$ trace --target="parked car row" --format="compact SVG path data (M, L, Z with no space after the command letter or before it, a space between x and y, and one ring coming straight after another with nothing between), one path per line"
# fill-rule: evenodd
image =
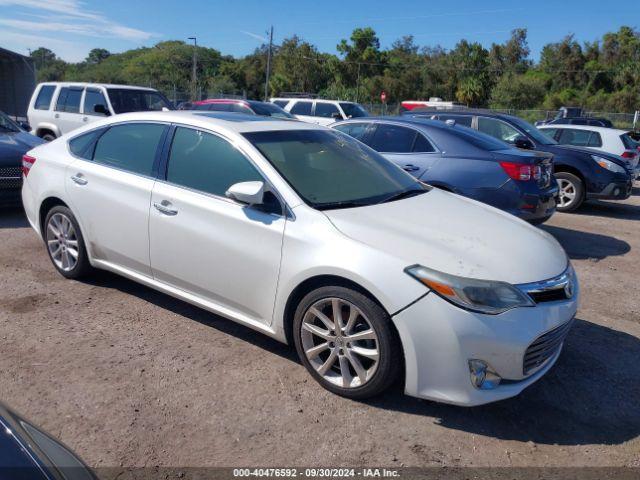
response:
M436 163L423 170L437 172L439 163L466 161L446 150L463 147L472 158L464 183L473 193L482 188L471 177L501 178L512 187L540 197L553 191L548 164L551 155L521 151L465 127L419 119L368 119L359 127L357 118L329 128L311 123L231 112L132 112L99 120L31 150L23 158L22 200L28 220L41 239L55 269L67 279L90 275L94 268L109 270L223 316L295 346L302 364L323 387L345 397L363 399L380 393L402 377L407 395L464 406L478 405L514 396L543 376L557 360L578 308L579 284L565 251L551 235L489 205L424 184L351 135L355 126L364 131L364 140L385 152L384 142L404 147L412 165L419 166L431 148Z
M589 199L627 199L631 194L635 167L628 159L602 151L595 151L588 148L562 145L527 122L517 117L490 111L467 109L442 112L414 109L406 115L445 121L452 121L488 135L519 148L545 152L553 155L555 177L560 188L557 209L561 211L574 211Z
M400 117L376 118L368 117L335 123L332 127L360 140L419 179L429 184L488 204L535 223L545 222L555 212L558 187L553 178L553 155L518 149L487 135L472 131L453 122L447 123L413 117Z

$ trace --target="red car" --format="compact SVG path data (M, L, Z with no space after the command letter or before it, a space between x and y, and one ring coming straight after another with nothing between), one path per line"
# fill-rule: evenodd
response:
M279 118L286 118L295 119L295 117L278 106L274 104L260 101L239 99L209 99L205 100L193 102L185 109L193 110L216 111L242 113L253 115L268 116Z

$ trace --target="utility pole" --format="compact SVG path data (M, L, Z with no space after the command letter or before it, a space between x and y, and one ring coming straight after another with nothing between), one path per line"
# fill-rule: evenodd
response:
M193 40L194 44L193 56L192 69L192 100L198 100L196 93L197 93L197 37L189 37L189 40Z
M273 37L273 26L270 27L269 45L268 52L266 69L265 90L265 101L268 101L269 95L269 81L270 77L271 59L272 55Z
M360 79L360 70L361 64L359 61L357 64L358 68L357 69L357 82L356 99L356 103L359 103L359 99Z

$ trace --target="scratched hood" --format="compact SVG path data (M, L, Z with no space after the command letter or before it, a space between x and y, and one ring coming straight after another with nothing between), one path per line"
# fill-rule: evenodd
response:
M404 260L407 265L420 264L446 273L473 278L505 281L514 284L527 283L551 278L563 272L567 265L567 257L561 246L551 235L511 215L481 203L434 188L425 194L401 200L365 207L323 211L333 224L346 236Z

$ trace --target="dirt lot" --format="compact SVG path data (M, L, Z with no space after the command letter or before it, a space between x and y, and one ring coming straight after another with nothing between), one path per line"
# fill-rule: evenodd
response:
M624 202L603 202L587 206L578 214L558 214L544 228L557 237L574 261L584 292L578 319L557 365L540 381L517 398L470 410L405 397L399 388L374 402L358 403L329 394L312 381L289 348L252 331L124 279L103 272L90 282L66 281L54 271L39 240L17 209L0 213L0 399L71 446L91 466L359 466L376 465L397 466L640 466L640 272L640 188L635 188L633 197Z

